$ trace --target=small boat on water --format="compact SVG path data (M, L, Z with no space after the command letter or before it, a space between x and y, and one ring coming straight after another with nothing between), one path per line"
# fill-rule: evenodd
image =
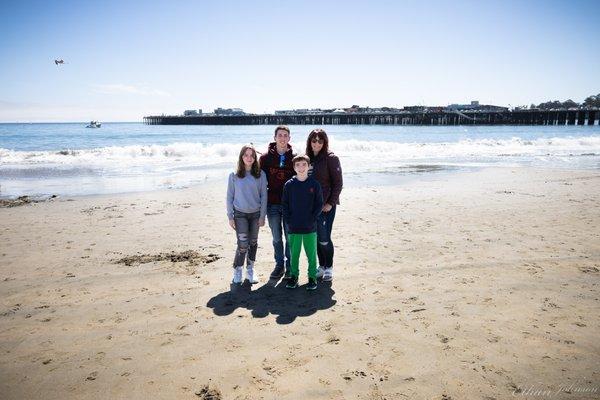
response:
M97 121L92 121L85 127L88 128L100 128L102 124Z

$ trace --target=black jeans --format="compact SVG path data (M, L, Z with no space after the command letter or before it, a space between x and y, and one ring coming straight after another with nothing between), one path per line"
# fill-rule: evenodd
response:
M335 204L329 212L322 212L317 219L317 254L318 252L319 265L326 268L333 267L334 247L331 238L331 234L336 212L336 206Z
M234 210L234 217L237 240L237 247L233 267L243 266L245 261L249 264L253 263L256 259L257 247L257 241L259 229L260 210L254 213L245 213Z

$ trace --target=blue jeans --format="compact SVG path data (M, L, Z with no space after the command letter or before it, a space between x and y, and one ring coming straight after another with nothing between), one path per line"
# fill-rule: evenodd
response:
M331 238L331 234L336 212L336 208L335 204L329 212L322 212L317 219L317 252L320 266L327 268L333 267L334 246Z
M288 271L290 267L290 251L287 239L287 227L283 221L283 210L281 205L277 204L269 204L267 207L267 215L268 223L272 233L274 253L274 258L277 266L283 267L284 265ZM284 248L285 250L285 259L284 256ZM285 247L283 241L283 240L285 240Z

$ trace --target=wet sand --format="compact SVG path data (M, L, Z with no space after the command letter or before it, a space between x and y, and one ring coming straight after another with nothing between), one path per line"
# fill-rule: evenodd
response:
M307 293L302 286L293 292L267 279L273 264L269 227L260 231L257 265L260 284L229 287L235 238L225 219L225 184L150 193L53 199L0 210L0 391L2 399L170 399L174 398L229 399L488 399L523 398L593 399L600 397L600 172L506 168L448 174L398 185L349 187L343 191L333 230L336 249L334 283L321 283L316 293ZM306 262L302 258L301 272L306 273Z

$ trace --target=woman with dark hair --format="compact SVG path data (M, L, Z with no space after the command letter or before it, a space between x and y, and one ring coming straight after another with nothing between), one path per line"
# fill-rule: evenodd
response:
M333 277L333 265L334 247L331 238L331 234L336 211L336 206L340 204L339 197L343 187L342 171L339 159L334 153L329 150L329 143L327 133L322 129L314 129L309 134L306 145L306 153L311 161L309 172L321 185L324 204L320 215L317 221L317 249L319 264L317 276L322 277L323 281L332 281Z
M256 260L258 232L260 227L264 226L267 207L267 181L265 173L260 169L255 148L251 145L244 145L239 154L236 173L232 172L229 177L227 195L227 213L230 226L236 231L237 239L237 247L233 264L234 271L233 284L242 284L243 266L246 261L247 280L252 284L258 282L254 274L254 261Z

